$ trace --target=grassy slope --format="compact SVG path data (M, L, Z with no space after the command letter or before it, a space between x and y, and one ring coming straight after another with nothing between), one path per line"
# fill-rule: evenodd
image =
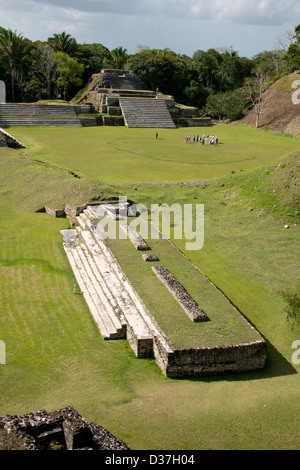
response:
M136 359L125 341L104 342L99 335L81 296L73 295L74 279L62 249L59 229L68 225L66 220L53 219L45 214L34 214L33 210L51 196L53 202L86 199L89 194L96 194L104 188L96 181L72 179L61 170L36 163L31 157L40 155L40 161L49 153L52 160L53 153L49 143L49 149L26 150L28 157L18 156L18 151L1 148L0 169L0 222L1 320L0 339L6 342L8 364L0 366L0 415L7 413L22 413L41 408L52 410L72 404L88 420L98 422L137 449L300 449L296 430L299 419L299 367L291 362L292 342L299 337L299 332L290 330L283 313L283 304L276 291L298 279L299 229L291 221L289 230L284 230L281 212L270 214L266 200L260 199L252 212L255 183L259 186L261 173L248 173L242 185L243 172L219 179L218 184L158 185L139 185L137 191L130 185L117 187L120 192L149 204L160 201L198 202L205 204L205 246L201 251L187 253L229 297L268 340L269 348L268 366L265 370L252 373L192 380L172 380L163 378L154 361ZM279 160L272 151L260 164ZM111 168L102 178L110 180L115 169ZM284 153L293 141L287 138ZM279 137L272 135L274 148ZM147 176L155 176L149 168ZM110 186L102 192L112 192ZM269 171L271 176L275 178L275 171ZM218 172L213 164L210 170Z

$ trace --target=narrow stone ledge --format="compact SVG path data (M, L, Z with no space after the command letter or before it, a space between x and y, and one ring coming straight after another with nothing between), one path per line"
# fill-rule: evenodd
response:
M152 253L146 253L142 255L143 260L148 262L151 261L158 261L158 260L157 256Z
M125 232L137 250L140 250L145 251L150 249L148 245L143 239L139 233L131 226L127 224L120 224L121 229Z
M193 322L209 321L207 316L190 296L184 288L170 272L162 265L157 265L152 267L152 269L157 276L163 283L172 294L177 301L181 306Z

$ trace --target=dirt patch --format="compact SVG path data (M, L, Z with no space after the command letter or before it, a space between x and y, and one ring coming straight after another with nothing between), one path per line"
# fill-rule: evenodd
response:
M262 101L262 110L260 118L260 127L266 128L279 133L300 134L300 103L295 104L293 101L293 96L296 97L295 93L296 89L291 86L296 80L300 80L300 74L292 74L287 77L284 77L273 85L263 94ZM256 116L255 109L253 109L241 120L231 124L244 123L255 124L256 120ZM298 97L297 102L299 100L300 91L297 95ZM289 82L287 85L287 78Z

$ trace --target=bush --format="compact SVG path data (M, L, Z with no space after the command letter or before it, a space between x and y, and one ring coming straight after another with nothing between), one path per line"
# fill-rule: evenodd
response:
M293 329L296 326L300 325L300 280L295 288L288 288L280 293L285 301L286 301L287 305L285 311L287 315L287 319L291 324Z

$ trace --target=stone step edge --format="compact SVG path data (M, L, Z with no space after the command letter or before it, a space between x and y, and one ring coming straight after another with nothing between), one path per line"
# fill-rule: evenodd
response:
M104 280L112 292L112 296L116 294L116 300L122 311L122 313L127 324L126 337L134 353L137 358L146 357L153 357L154 353L153 349L153 336L147 325L136 309L134 305L130 302L126 304L126 299L121 298L115 290L115 286L112 286L110 281L111 271L109 278ZM88 237L91 237L94 246L98 251L99 249L94 239L89 231L81 231L81 235L87 241ZM86 245L92 256L94 256L92 247ZM100 270L99 262L96 255L95 262L98 265Z
M89 287L93 291L93 295L91 291L92 299L95 295L95 302L99 307L99 313L108 331L112 331L111 336L115 335L120 338L124 338L126 335L126 326L120 322L119 318L112 306L104 291L102 285L98 281L96 277L87 252L85 251L84 247L79 244L76 249L83 264L91 283ZM98 304L100 299L100 305Z
M127 323L123 316L122 312L117 302L109 288L106 283L105 279L101 275L85 243L82 243L81 248L85 255L87 261L94 275L95 279L99 286L102 292L105 297L106 301L109 305L110 312L110 316L119 328L126 330Z
M94 259L95 263L99 269L100 273L104 278L106 283L114 296L127 322L133 329L139 337L143 338L152 336L145 322L138 313L136 308L129 297L127 293L117 279L111 269L110 269L106 280L103 272L107 267L107 259L99 260L97 257L96 249L100 250L90 232L88 231L82 231L81 234L85 242L88 249L93 257L96 255ZM122 295L120 295L119 287L122 291Z
M103 331L104 335L103 336L104 339L121 339L125 338L124 331L118 329L112 322L109 318L105 311L105 307L102 302L98 295L95 291L92 285L89 277L86 271L79 254L77 248L72 251L73 257L78 268L84 283L86 291L87 291L91 300L95 306L94 314L93 318L94 318L96 322L103 326L100 332Z
M109 339L109 334L101 318L98 313L97 309L86 287L85 283L77 266L71 250L65 248L65 251L72 270L77 283L81 291L90 312L97 326L100 333L104 340Z
M87 214L94 216L93 211L88 208L81 215L84 222L80 221L84 226L84 227L89 229L92 235L109 262L112 268L134 303L145 322L155 338L159 338L162 345L168 353L173 353L173 348L169 340L159 326L154 318L146 307L144 303L139 296L122 269L113 253L97 232L92 226L91 222Z

